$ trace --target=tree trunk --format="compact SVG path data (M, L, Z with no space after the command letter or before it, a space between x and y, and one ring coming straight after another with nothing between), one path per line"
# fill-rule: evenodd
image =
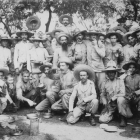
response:
M46 32L48 32L50 23L51 21L52 16L52 12L50 8L50 6L48 10L49 14L48 21L46 24Z
M130 0L131 4L133 5L135 14L134 15L134 21L136 21L137 20L138 10L136 3L136 1L134 0Z

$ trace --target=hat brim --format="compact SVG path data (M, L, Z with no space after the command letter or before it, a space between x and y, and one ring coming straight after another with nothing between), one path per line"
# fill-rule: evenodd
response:
M60 38L63 37L67 37L68 41L68 43L71 42L71 37L70 36L66 34L61 34L61 33L56 37L58 44L60 42Z
M69 23L72 24L73 22L73 18L71 16L67 15L62 15L61 17L60 15L59 21L62 25L63 18L68 18L69 19Z
M106 69L102 70L102 72L115 71L116 71L116 72L121 70L121 68L116 68L118 69Z
M77 81L80 81L80 72L82 71L86 71L88 74L89 78L87 79L94 80L95 80L95 74L91 67L87 65L83 64L79 64L76 68L75 66L74 72L74 76Z
M7 76L9 72L7 69L1 68L0 67L0 72L3 72L5 76Z
M117 26L111 29L111 30L115 31L119 30L123 32L123 33L127 33L127 31L121 26Z
M60 29L55 29L57 30L53 30L50 34L53 38L57 37L55 35L56 32L64 32L64 31Z
M128 70L130 65L134 65L137 69L138 68L138 64L137 64L134 62L129 62L125 64L124 64L122 68L125 70Z
M52 64L46 64L48 65L44 65L40 66L40 71L43 72L45 71L43 70L47 67L52 68Z
M26 33L27 34L29 38L34 35L32 34L34 33L32 33L25 31L20 31L16 33L17 36L21 36L22 33Z
M121 41L123 37L122 35L116 32L109 32L111 33L106 33L108 34L104 37L108 38L112 37L110 36L116 35L119 41Z
M7 42L12 43L12 39L5 38L1 38L1 42L3 40L9 41Z
M85 34L88 32L85 30L81 31L80 31L73 35L73 40L75 40L77 35L80 34L86 35Z
M69 69L71 70L75 67L74 66L71 60L70 61L66 59L68 58L66 57L67 58L63 57L65 58L60 58L58 65L59 69L60 67L60 63L65 63L69 65Z
M44 39L32 38L31 38L28 40L35 41L41 41L39 42L46 40Z

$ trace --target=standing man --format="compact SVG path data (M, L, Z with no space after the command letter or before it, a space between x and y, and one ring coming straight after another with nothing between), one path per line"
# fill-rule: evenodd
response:
M57 69L57 66L59 62L59 59L62 57L71 57L72 56L72 52L71 47L69 44L70 40L70 36L64 33L60 33L57 38L58 43L62 46L60 47L55 49L54 55L53 58L53 69Z
M73 124L77 122L82 115L86 112L91 113L90 120L90 124L94 126L95 125L96 125L94 118L95 118L94 114L97 112L98 106L97 94L96 93L95 86L92 80L93 80L94 76L93 78L94 73L91 67L87 65L83 64L79 64L75 69L74 71L74 75L77 81L79 81L77 85L75 86L71 96L70 98L69 105L69 114L67 118L67 122ZM74 109L74 102L77 96L78 100L76 107Z
M14 52L14 64L16 71L16 73L20 73L18 72L23 69L27 69L27 54L29 50L32 46L31 42L30 44L28 40L33 34L31 32L24 30L22 30L16 33L19 38L20 36L22 40L18 43L16 44Z
M58 94L60 98L61 99L57 101L57 102L53 104L51 108L53 109L51 110L58 111L65 110L68 114L69 104L69 100L71 95L73 91L73 89L75 85L75 79L72 71L71 71L73 67L72 61L67 57L64 57L60 58L58 66L59 66L60 70L60 90ZM64 120L66 119L64 116Z
M74 33L73 40L75 41L72 46L72 51L73 55L72 60L74 64L74 67L78 65L79 64L87 64L87 44L88 46L89 42L84 42L84 36L86 32L86 30L82 31L81 31L77 28Z
M103 83L101 95L101 101L105 108L104 109L102 112L101 117L100 115L99 121L102 123L106 123L110 122L113 118L113 114L116 110L117 108L121 119L120 125L121 127L125 127L127 125L126 118L128 118L132 116L132 115L128 109L127 111L127 104L124 103L125 97L125 86L123 80L120 79L116 77L117 72L121 69L117 68L116 63L113 61L109 61L107 67L104 71L106 72L107 77L105 82Z
M63 25L58 28L64 31L64 32L70 35L73 35L73 31L75 30L75 27L72 25L73 21L72 17L68 15L62 15L61 17L60 15L59 22Z

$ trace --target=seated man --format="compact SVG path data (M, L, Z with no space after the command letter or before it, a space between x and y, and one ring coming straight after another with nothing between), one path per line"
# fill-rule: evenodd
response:
M16 91L17 97L19 101L17 105L18 109L20 106L20 104L21 102L26 103L24 102L28 103L29 106L37 105L36 104L35 102L37 98L37 93L33 84L30 80L29 78L30 74L31 73L27 70L23 70L25 71L22 71L21 77L19 78L16 84Z
M59 119L65 122L68 111L69 107L69 101L71 94L72 94L75 83L75 79L72 71L73 65L71 60L69 60L71 59L67 57L63 57L61 58L60 58L59 62L58 67L60 67L60 83L59 87L60 85L60 90L58 94L60 98L61 99L57 101L57 102L52 105L51 109L54 111L60 111L65 110L66 112L66 114L63 119Z
M106 72L107 78L102 87L101 98L101 100L103 104L105 107L99 119L100 122L103 123L107 123L113 119L113 114L117 108L121 118L121 121L120 126L123 127L125 127L127 125L126 120L126 118L133 116L132 115L128 109L127 111L127 104L124 102L125 98L125 86L123 80L120 80L122 79L116 77L117 71L121 70L122 69L118 69L115 62L113 61L109 61L107 65L107 68L103 71Z
M97 112L98 106L97 94L96 93L95 86L92 80L93 80L93 77L94 73L91 67L87 65L83 64L79 64L75 69L74 71L74 75L77 80L79 83L75 86L71 96L70 98L69 105L69 114L67 118L67 122L72 124L77 122L81 116L85 112L91 113L90 122L91 125L96 125L94 118L94 114ZM78 100L77 104L75 108L73 108L74 102L77 96Z
M52 64L50 63L46 63L40 67L40 72L41 70L44 74L45 72L45 76L43 75L40 79L40 86L39 86L42 97L45 93L46 97L42 102L41 102L37 105L35 109L38 111L48 111L48 113L46 113L46 117L48 118L52 117L51 110L51 105L55 103L59 98L58 93L60 89L59 88L59 83L58 85L57 81L50 79L50 70L52 66Z

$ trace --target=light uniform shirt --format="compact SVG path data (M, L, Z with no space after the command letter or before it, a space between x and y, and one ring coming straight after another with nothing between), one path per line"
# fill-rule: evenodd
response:
M37 48L33 47L28 51L27 58L27 68L30 72L35 73L40 73L40 69L38 68L42 65L40 64L34 63L31 61L41 61L43 63L48 60L48 57L49 55L46 49L44 48L39 47Z
M22 63L26 63L27 61L27 54L30 48L32 48L32 45L34 45L28 42L29 41L25 42L22 41L20 42L17 44L16 44L14 52L14 63L15 69L18 68L20 68L20 66Z
M136 57L138 53L138 51L140 48L140 43L137 43L134 47L134 56Z
M6 48L3 48L1 45L0 47L0 67L3 68L8 69L9 71L8 63L9 65L12 61L11 57L11 53L10 49Z
M103 59L105 56L105 48L104 44L100 44L103 46L97 47L99 46L94 47L96 46L91 43L90 42L87 48L87 57L88 65L92 67L94 72L101 72L104 68Z
M81 102L83 100L85 101L83 102L88 102L92 101L92 100L97 98L97 96L94 83L92 81L88 80L86 84L87 85L84 85L80 82L75 86L71 96L70 98L69 105L69 111L73 111L73 105L76 97L78 97L78 101L77 104Z
M114 81L112 81L107 78L105 82L103 83L101 93L101 97L105 97L109 103L111 99L114 95L121 94L125 94L125 88L124 81L118 78L115 78Z

